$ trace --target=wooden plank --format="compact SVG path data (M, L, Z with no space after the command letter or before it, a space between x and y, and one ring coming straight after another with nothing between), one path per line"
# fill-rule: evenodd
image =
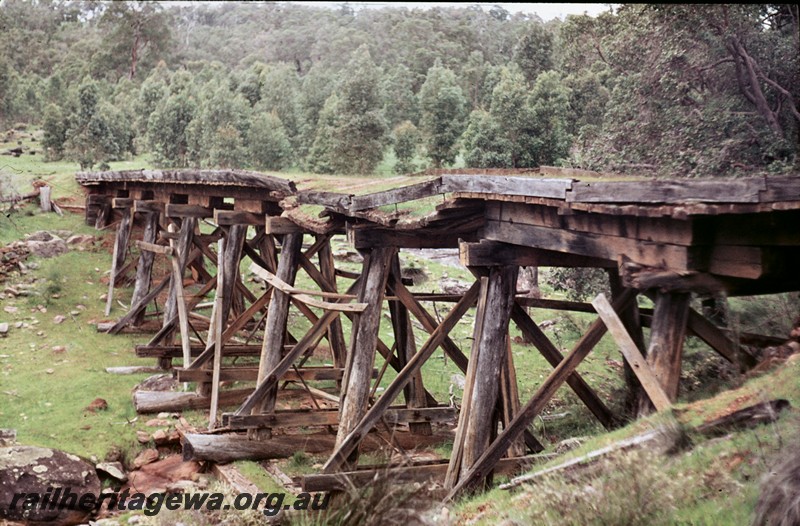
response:
M376 469L360 469L331 474L308 474L302 476L302 490L308 492L331 491L345 491L352 487L366 487L377 477L388 474L396 484L413 482L424 483L434 480L441 481L447 469L447 464L443 461L438 462L407 466L382 466ZM522 471L538 460L535 456L501 459L495 468L498 474L509 475Z
M486 305L482 313L485 319L480 322L476 319L472 351L470 357L470 366L480 373L475 375L470 400L461 403L470 405L470 413L467 421L460 417L459 426L465 426L465 437L460 471L464 474L482 454L490 442L494 420L493 416L500 392L501 371L506 358L508 325L514 298L518 269L515 265L503 267L491 267L485 284Z
M226 240L223 236L218 242L217 283L212 319L213 325L213 339L211 327L209 331L208 341L214 341L215 345L211 386L211 394L208 429L213 430L216 425L217 413L219 408L220 376L222 364L222 337L227 316L224 312L224 305L227 295L232 291L233 287L226 287L225 278L228 270L225 259L226 245Z
M510 265L543 267L566 267L615 268L618 264L614 261L530 247L526 247L499 242L483 240L477 243L460 242L459 247L459 258L462 265L470 267L485 266Z
M674 401L677 397L680 379L683 347L691 296L687 293L672 293L657 291L654 300L655 305L647 354L647 362L670 401ZM650 404L645 400L641 400L638 411L643 414L650 412Z
M318 257L320 272L320 276L324 283L317 283L323 290L323 291L337 293L335 266L334 260L330 244L330 237L327 237L318 252ZM344 367L346 363L347 349L347 344L344 335L341 318L336 318L331 324L329 328L327 337L333 360L335 366L340 367Z
M380 325L383 300L390 271L390 263L397 249L389 248L376 248L366 254L363 265L364 278L359 293L359 301L369 305L353 324L350 349L347 359L346 372L342 384L343 399L340 408L340 423L337 434L337 446L346 441L349 434L357 425L367 411L370 392L370 381L368 373L373 369ZM381 399L387 396L385 391ZM353 450L347 452L348 457Z
M173 250L172 264L173 268L173 279L163 311L163 326L170 324L172 319L176 318L179 329L186 328L187 334L186 338L188 343L188 317L183 290L183 277L188 261L192 246L192 241L197 225L197 218L187 217L181 220L180 232L177 236L177 244L174 239L169 239L169 245ZM168 234L176 234L174 225L169 225ZM168 340L172 339L174 331L170 331L163 337ZM188 364L190 360L190 355L184 354L184 364ZM180 309L184 310L184 316L180 317ZM180 303L184 303L181 308Z
M282 375L281 380L288 381L297 381L301 380L312 381L340 380L343 376L343 369L339 368L325 367L303 367L289 370ZM258 375L258 366L246 366L223 367L220 372L220 380L224 382L239 381L257 381ZM178 382L210 382L213 376L209 370L174 368L173 373ZM224 355L228 356L227 349L223 344ZM377 370L373 370L373 377L377 377Z
M401 302L389 302L389 309L395 341L396 352L400 366L404 367L416 352L416 345L413 328L407 308ZM405 388L404 395L407 406L413 408L422 408L426 406L425 393L421 371L417 371ZM399 256L396 252L392 258L390 269L390 280L396 283L402 280ZM414 423L410 427L411 432L415 434L425 434L429 436L432 432L429 424L419 424Z
M166 412L181 411L193 409L204 409L210 406L210 398L196 392L156 391L144 391L136 390L133 395L133 402L137 413L144 414ZM251 389L233 389L220 392L219 407L231 407L241 403L251 391Z
M323 297L341 299L356 299L356 296L320 291L298 289L284 282L268 271L254 264L250 265L250 271L284 294L290 295L296 299L308 305L328 310L344 311L351 312L363 312L367 307L367 303L336 303L317 300L311 297L311 295L318 295Z
M305 229L295 223L291 219L284 217L267 216L265 220L265 233L273 235L294 234L298 234L305 233Z
M726 333L702 315L693 309L690 309L687 324L687 329L693 334L699 338L731 363L738 365L742 372L755 366L758 362L753 355L741 348L730 339Z
M182 218L186 218L190 217L199 218L209 218L213 217L214 209L203 206L188 204L173 204L169 203L165 205L165 217Z
M395 204L410 201L427 197L445 192L447 190L442 190L442 181L440 177L432 180L398 188L369 194L360 196L352 196L350 199L350 205L347 209L351 212L375 208L386 205Z
M140 250L150 252L157 254L173 256L173 249L167 246L136 240L135 244Z
M526 338L530 340L552 367L557 367L564 358L562 354L538 326L528 315L522 307L520 302L522 298L518 298L515 305L512 309L511 318ZM613 414L576 370L567 377L566 382L579 398L606 429L612 429L616 422ZM592 313L595 309L590 304Z
M633 340L605 296L602 292L592 302L600 317L606 325L609 332L617 344L657 411L662 411L671 408L670 401Z
M695 181L670 181L600 182L575 182L566 196L567 202L618 203L685 203L698 202L721 203L759 203L759 192L766 190L766 184L764 178L713 180Z
M678 270L689 270L691 262L690 253L686 247L644 242L639 240L585 233L579 233L542 227L488 220L483 235L485 239L575 254L616 261L623 255L638 263L651 266L663 266Z
M153 252L142 251L139 257L139 261L137 268L133 294L131 300L132 310L134 305L148 305L142 301L148 294L150 287L151 274L154 257ZM159 215L155 213L146 213L144 219L145 225L142 242L154 244L156 239L159 227ZM144 309L140 309L132 319L134 325L138 325L144 320Z
M238 211L233 211L214 209L213 221L220 226L241 225L262 225L264 221L264 215L250 212Z
M568 191L573 185L572 179L559 179L478 175L470 175L451 174L442 176L442 192L464 192L486 194L498 194L528 196L561 199L565 199Z
M128 209L133 207L134 200L130 198L118 198L112 198L112 208L117 209Z
M271 390L275 389L279 380L291 367L295 360L318 344L331 321L338 313L331 311L325 313L292 349L283 356L279 363L270 370L262 377L261 373L263 360L259 368L259 377L263 378L255 389L235 413L239 415L253 413Z
M122 208L122 217L116 231L114 246L112 254L112 263L107 294L107 298L104 315L109 316L113 299L113 294L116 281L120 268L124 263L127 252L131 229L132 219L132 212L130 208Z
M275 370L282 364L281 352L284 344L287 327L289 300L289 295L278 289L274 289L266 320L264 338L260 360L258 382L259 386L266 385L271 386L262 389L263 395L259 394L258 404L253 400L250 408L245 412L269 412L274 410L277 384L267 382L270 376L276 376ZM277 271L279 279L287 284L292 285L295 279L297 270L297 261L301 252L303 234L288 234L284 237ZM290 363L282 369L288 370ZM245 414L242 406L240 414Z
M400 231L372 228L352 228L348 225L348 238L356 249L366 249L377 247L422 248L457 248L460 240L474 241L478 239L476 234L478 225L470 231L431 232L422 230Z
M141 344L135 346L135 353L137 357L154 357L181 358L182 354L182 347L179 345L159 345ZM261 345L252 344L248 345L234 344L224 345L224 355L227 357L250 356L258 356L260 353ZM190 352L192 357L196 357L205 351L205 347L197 345L191 345Z
M450 492L447 497L448 502L466 491L474 488L491 473L494 467L507 450L509 445L521 435L535 417L545 406L558 389L600 340L607 329L601 320L596 320L584 334L571 351L544 381L534 395L521 409L514 419L492 443L483 454ZM629 289L613 302L614 310L618 312L634 299L636 293Z
M163 214L165 207L165 203L152 200L134 200L134 212L138 213L142 213Z
M301 427L338 425L339 419L339 409L316 410L287 410L257 415L228 415L226 425L232 429ZM457 409L449 407L432 407L428 408L389 408L384 415L384 419L387 423L392 425L441 422L454 422L457 416Z
M297 195L297 200L299 204L309 204L320 205L338 210L345 210L349 208L351 203L352 195L331 192L317 191L300 191Z
M331 473L337 470L344 464L366 434L379 422L382 415L411 379L415 371L430 357L446 336L477 299L480 287L477 281L464 295L461 301L455 305L430 337L385 390L381 396L341 441L337 439L337 448L328 460L323 468L324 473ZM349 398L350 391L346 394Z
M688 246L713 242L710 229L704 228L691 218L680 220L673 217L639 217L623 215L617 216L605 214L589 213L551 206L506 202L489 202L487 206L487 217L497 220L560 229L611 236L638 239L644 241Z
M222 169L214 170L195 170L178 169L174 170L138 170L87 172L79 172L76 176L77 182L82 185L90 185L102 183L121 183L175 184L211 188L218 186L230 186L261 189L269 191L275 191L288 195L296 192L296 186L292 181L273 176L250 171Z

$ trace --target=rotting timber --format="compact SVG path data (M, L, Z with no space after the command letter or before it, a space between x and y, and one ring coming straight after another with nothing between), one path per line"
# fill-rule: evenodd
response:
M693 334L745 371L757 361L744 343L760 339L754 335L734 335L690 307L691 295L750 295L800 290L800 177L676 181L579 179L580 171L540 170L548 175L524 177L446 173L412 185L362 196L303 189L279 177L239 171L144 171L81 173L76 178L87 189L86 221L100 228L117 225L107 306L110 311L114 288L134 281L133 301L127 312L107 330L149 330L155 333L149 344L137 346L137 355L157 358L162 369L181 359L173 371L180 382L197 382L197 392L136 392L135 402L138 412L208 408L213 434L184 436L185 455L217 460L282 456L298 448L330 454L320 473L303 477L305 490L340 488L342 475L365 481L372 471L358 465L358 452L382 440L401 453L415 444L431 443L441 423L457 422L450 461L404 464L395 471L402 480L439 479L452 497L483 485L494 472L519 470L542 446L529 431L530 423L565 382L605 427L613 427L619 420L576 369L608 329L621 349L632 374L631 386L641 386L640 412L667 407L678 395L684 337ZM609 273L613 297L588 304L523 297L515 288L518 269L526 266L597 267ZM470 289L459 295L420 295L411 291L401 275L397 252L404 248L459 248L461 262L476 278ZM527 313L530 306L600 313L599 317L565 356ZM529 401L520 401L508 328L511 320L554 368ZM458 410L434 398L422 382L421 367L440 348L465 374L463 401ZM329 240L343 233L364 258L360 274L336 269ZM472 349L461 349L448 335L469 310L474 312ZM325 339L333 359L330 367L307 367L307 359ZM278 409L277 400L302 395L312 404L303 410ZM240 268L243 258L263 285L257 293L245 285ZM423 304L428 298L453 304L447 315L438 320ZM289 332L289 314L305 317L310 327L303 335ZM378 330L387 303L394 341L383 341ZM415 217L400 207L438 200L425 215ZM316 286L312 291L295 287L295 278L302 270ZM397 373L378 397L377 387L389 366ZM423 345L416 346L412 319L428 333ZM654 301L653 310L640 309L635 298L641 293ZM317 433L290 435L283 430L315 427ZM153 279L156 259L168 269L160 279ZM141 239L131 243L133 223L141 225ZM323 210L315 217L303 211L308 206ZM138 258L130 258L130 246L138 247ZM342 322L350 326L348 343ZM642 327L651 328L646 343Z

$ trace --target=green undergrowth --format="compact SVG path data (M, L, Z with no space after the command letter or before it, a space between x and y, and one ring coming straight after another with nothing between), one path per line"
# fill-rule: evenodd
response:
M666 428L666 440L687 434L690 444L670 454L659 454L646 449L616 454L601 461L592 469L563 471L555 475L544 476L511 491L494 489L459 502L455 509L459 518L480 525L496 524L508 519L524 524L562 525L659 524L702 526L709 525L738 525L751 523L762 482L787 455L794 454L800 435L800 382L800 360L795 357L771 372L749 380L739 388L723 392L710 399L676 406L672 414L658 414L613 432L596 436L586 441L578 448L532 469L536 471L554 466L651 429ZM777 398L787 399L792 406L774 423L734 432L718 438L706 438L693 431L694 426L753 404Z

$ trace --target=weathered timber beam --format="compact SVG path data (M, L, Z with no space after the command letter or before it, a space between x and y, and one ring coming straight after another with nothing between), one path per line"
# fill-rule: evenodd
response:
M165 203L153 200L134 200L134 212L139 213L144 213L163 214L165 207Z
M654 313L650 331L650 340L647 351L647 362L670 401L676 400L679 386L682 360L682 354L690 305L691 295L687 293L668 293L656 292ZM648 400L641 399L639 406L639 413L644 414L649 413L652 407Z
M370 393L370 382L368 374L374 366L382 312L383 301L390 272L391 261L397 250L393 248L376 248L366 253L363 265L364 278L359 291L359 302L369 304L353 324L350 350L347 358L345 378L342 383L342 400L340 406L340 423L337 434L337 445L345 441L350 431L354 429L367 411Z
M520 330L534 345L551 366L556 367L564 358L562 354L519 304L519 297L516 304L512 309L511 318ZM566 382L592 413L607 430L615 426L616 420L613 414L576 370L566 378Z
M280 379L286 381L293 381L306 380L310 381L339 380L343 377L343 369L328 367L303 367L295 369L291 369L284 373ZM220 381L256 381L258 374L258 366L246 366L224 367L220 370ZM175 368L172 373L179 382L211 382L211 371L202 369L189 369ZM373 377L377 377L377 370L373 371Z
M416 370L430 357L446 336L474 303L477 299L481 283L476 282L464 295L461 301L457 303L415 355L408 362L371 408L366 413L357 424L353 426L343 440L337 440L338 446L326 463L323 469L324 473L331 473L337 470L344 464L366 434L371 429L379 422L382 415L411 379Z
M561 199L565 199L568 191L573 185L572 179L562 179L477 175L446 174L442 176L442 192L463 193L474 193L516 195Z
M424 482L443 479L448 466L444 460L437 463L407 466L387 466L376 469L361 469L331 474L311 474L302 476L302 489L307 492L328 491L345 491L353 486L360 487L368 486L377 476L388 473L394 483ZM498 474L509 475L520 472L536 462L536 457L528 456L526 457L506 458L499 461L495 469Z
M232 429L301 427L318 426L330 426L339 424L339 413L337 409L321 410L314 409L301 411L293 410L280 411L257 415L228 415L224 421L226 425ZM457 409L449 407L431 407L427 408L389 408L384 415L384 422L394 425L422 423L454 422L457 416Z
M121 209L132 208L134 204L134 200L130 198L112 198L112 208L117 209Z
M564 252L606 260L617 261L623 254L638 263L653 266L665 266L673 269L686 270L691 268L691 255L687 247L643 242L639 240L619 237L569 231L551 228L491 220L487 220L483 234L485 239L555 251Z
M468 267L492 266L503 265L562 267L574 267L609 268L618 266L616 261L602 259L554 251L484 240L477 243L469 243L463 242L459 244L459 255L461 264Z
M288 218L267 216L265 220L265 233L273 235L292 234L302 234L307 231L292 221Z
M274 410L275 398L277 394L277 378L272 382L268 382L269 377L279 375L290 367L293 360L284 364L281 354L287 329L288 313L290 296L279 289L273 289L272 296L265 324L265 331L259 367L257 398L255 392L240 409L240 415L249 412L268 412ZM290 285L294 284L297 271L297 261L301 253L303 234L288 234L284 236L277 271L277 275L280 280ZM308 341L305 336L302 341L309 347L316 345L316 341ZM308 349L304 349L296 356L298 357ZM284 371L278 373L274 372L280 368Z
M457 248L461 239L472 240L476 238L476 229L470 232L437 232L405 231L370 228L348 228L348 237L357 249L366 249L377 247L422 248Z
M173 218L185 218L189 217L200 218L211 218L214 214L214 209L198 205L180 204L166 204L165 209L165 216Z
M465 404L469 404L469 418L459 418L459 425L464 427L463 451L461 461L462 473L478 459L490 442L492 433L493 415L500 392L501 373L507 350L508 325L513 304L518 270L516 266L490 267L484 286L485 308L478 310L484 319L478 320L476 316L472 350L470 356L470 368L475 368L474 378L469 400L462 401L462 409Z
M264 215L250 212L236 211L232 211L215 209L213 217L215 223L221 226L244 225L252 225L259 226L263 224L264 220Z
M294 361L317 344L324 334L333 318L337 316L338 312L328 311L319 320L283 358L275 367L269 370L262 376L261 372L262 368L259 368L259 385L236 412L237 415L247 414L256 409L271 390L277 387L277 382L291 367Z
M521 409L514 419L490 445L482 455L460 479L458 483L447 496L448 501L465 492L474 488L491 473L494 467L507 450L510 444L519 437L541 411L559 388L595 346L606 332L606 328L602 321L598 319L588 329L570 352L544 381L534 395ZM634 299L636 294L632 289L627 289L613 303L614 310L618 312Z
M133 395L133 401L136 412L142 414L179 411L193 409L201 409L208 408L211 403L210 397L194 392L150 391L135 391ZM219 395L219 407L233 407L247 397L252 389L237 389L221 391Z
M182 355L182 349L180 345L154 345L147 344L143 345L136 345L135 350L136 357L153 357L180 358ZM227 357L250 356L257 356L260 354L261 344L240 345L242 344L229 344L224 346L224 355ZM190 349L192 357L196 357L204 352L205 347L196 345L192 345Z
M657 411L661 411L671 408L671 403L656 377L622 323L603 293L601 293L592 302L623 355Z

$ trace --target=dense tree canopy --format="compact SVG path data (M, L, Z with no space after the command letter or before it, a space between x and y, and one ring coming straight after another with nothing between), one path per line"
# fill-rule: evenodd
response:
M625 4L596 17L574 16L546 23L534 16L511 13L501 8L465 7L337 9L282 3L184 3L4 0L0 5L0 127L28 123L44 129L43 146L50 159L65 157L89 167L142 152L160 166L227 166L281 169L293 166L321 172L370 173L386 158L397 172L462 163L474 167L527 167L545 164L679 176L708 176L763 172L787 172L796 169L800 115L800 14L796 5L760 4L725 5Z

